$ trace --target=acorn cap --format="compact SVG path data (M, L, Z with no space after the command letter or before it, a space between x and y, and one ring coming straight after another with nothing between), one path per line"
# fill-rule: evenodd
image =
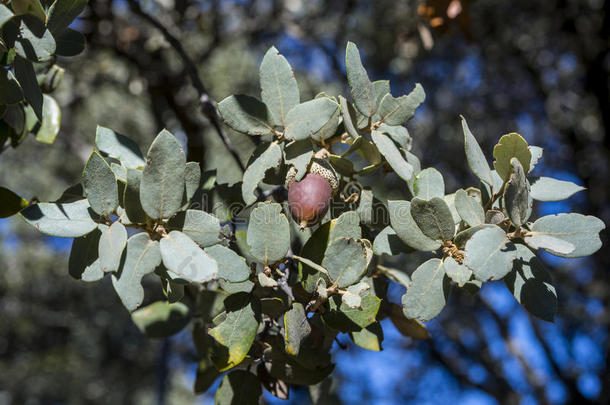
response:
M332 190L333 196L338 191L339 185L339 180L337 174L327 161L322 159L317 158L313 158L307 171L307 173L311 173L319 175L327 180ZM291 166L287 173L285 184L285 188L289 188L290 185L295 179L297 172L296 168L293 166Z

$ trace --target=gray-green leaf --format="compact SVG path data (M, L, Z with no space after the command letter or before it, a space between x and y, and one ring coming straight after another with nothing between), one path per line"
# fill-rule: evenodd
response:
M471 276L473 272L466 265L458 263L456 260L451 257L446 257L443 261L443 267L444 265L446 275L452 280L457 283L459 287L464 287L465 283L469 281Z
M356 107L360 112L367 117L371 117L376 112L376 103L373 85L369 78L365 69L362 64L359 51L354 43L348 41L346 49L346 69L349 88Z
M479 202L474 198L468 195L469 194L465 191L461 189L455 193L455 207L459 215L469 226L473 227L485 223L485 213L483 208Z
M140 198L142 207L149 217L156 219L170 218L181 208L183 199L186 157L180 142L169 132L163 129L152 143L147 154L147 162L143 172L140 187Z
M29 224L33 226L39 231L48 235L63 237L78 237L87 234L97 227L97 223L93 221L92 215L92 211L87 200L79 200L79 201L68 203L40 203L31 205L21 211L19 215Z
M339 108L339 104L328 98L324 97L311 100L297 105L290 109L287 114L285 120L285 130L284 134L287 139L294 140L303 140L308 138L312 135L320 130L336 113Z
M415 196L423 199L428 200L434 197L438 197L443 198L445 193L445 187L443 178L440 172L433 168L426 168L419 173L415 178L413 187Z
M186 210L179 213L168 221L168 229L173 230L179 230L202 247L212 246L219 242L221 228L219 219L212 215L203 211L197 210Z
M160 249L164 265L167 269L170 276L173 279L185 280L190 282L203 283L215 279L218 274L218 266L216 261L207 254L190 238L182 232L174 230L160 240Z
M418 267L413 273L411 277L412 281L406 292L402 298L403 311L406 317L412 319L418 319L422 321L426 321L435 317L441 312L445 305L450 292L450 285L449 280L446 276L442 260L434 258L427 261Z
M332 281L340 288L344 288L358 282L364 275L368 264L366 254L365 247L361 241L353 239L339 238L330 242L326 250L322 265L328 272Z
M585 190L585 188L571 182L559 180L548 177L534 177L530 178L530 186L531 184L530 193L532 198L539 201L560 201L568 198L580 191Z
M242 189L242 197L247 205L253 204L257 198L254 192L258 185L264 178L267 171L280 165L282 161L282 149L277 143L272 142L262 154L255 159L247 168L243 176Z
M476 278L481 281L498 280L502 279L512 268L512 263L516 256L516 250L515 246L508 238L504 230L496 226L493 227L481 229L472 236L465 245L465 265L472 270Z
M141 284L142 278L146 275L152 273L161 262L161 255L159 247L159 242L151 240L147 233L143 232L132 236L128 239L118 276L112 275L112 283L124 306L131 312L138 308L141 304L144 298L144 290Z
M464 136L465 152L470 169L479 179L491 187L493 182L489 165L483 152L476 139L470 130L464 117L460 116L462 121L462 125Z
M118 194L118 188L115 176L112 170L108 164L95 150L91 155L83 171L82 178L85 194L93 211L100 215L108 216L114 212L119 205Z
M290 310L285 313L283 317L284 331L285 349L287 353L296 356L299 354L301 344L311 332L311 327L308 322L304 308L301 303L295 302Z
M525 176L525 172L520 162L517 158L511 158L510 162L511 168L510 176L504 192L504 203L509 217L514 225L518 227L524 224L528 217L531 207L529 195L529 185Z
M95 144L97 148L102 154L119 160L124 167L131 169L142 167L146 164L145 160L139 148L136 143L127 137L117 133L111 129L100 126L97 126L96 133Z
M297 172L295 179L296 181L300 181L305 175L310 162L313 156L313 148L310 140L305 139L300 141L294 141L286 145L284 151L286 164L293 166Z
M261 89L261 98L268 108L270 112L274 124L282 126L286 126L286 116L291 109L300 102L299 89L291 67L285 57L280 54L276 48L272 46L266 53L261 63L259 73Z
M425 200L418 198L414 198L411 202L411 215L414 220L423 233L430 238L436 240L443 240L445 241L453 239L455 231L455 226L451 212L449 208L443 199L438 197L434 197L429 200Z
M378 114L381 116L380 121L389 125L405 125L414 115L415 111L425 100L425 93L423 88L418 82L414 89L407 95L395 98L389 93L384 96L380 104Z
M572 244L576 248L568 254L553 253L559 256L572 258L591 255L601 248L602 243L599 237L599 232L605 228L605 224L598 218L591 216L587 216L575 213L552 215L542 217L535 221L531 228L532 232L551 236L563 240Z
M249 278L250 270L244 258L240 256L232 250L222 245L218 244L219 245L210 246L204 249L204 252L217 262L218 270L218 277L233 283L243 282Z
M252 211L250 215L250 220L247 233L247 243L250 248L250 253L261 263L266 265L274 263L284 258L289 249L290 237L290 231L288 219L281 211L281 205L276 203L260 203Z
M406 244L414 249L422 251L433 251L439 248L441 243L426 236L421 230L411 215L411 203L407 201L388 201L388 206L391 224L392 227L400 239Z
M378 131L371 131L372 139L375 144L381 153L386 159L388 163L399 177L406 181L410 180L413 175L413 168L404 158L400 151L388 136Z
M122 254L127 242L127 230L120 222L116 221L102 233L102 235L99 241L98 250L100 261L100 265L103 272L112 272L117 271L120 265Z
M265 104L257 99L246 95L232 95L221 101L218 105L218 109L225 123L235 131L254 136L273 134L273 127L269 123L271 120L271 113Z

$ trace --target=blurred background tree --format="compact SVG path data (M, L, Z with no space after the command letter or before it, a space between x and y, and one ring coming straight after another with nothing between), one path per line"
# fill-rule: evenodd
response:
M589 190L565 202L539 204L540 215L572 210L595 215L610 224L609 180L610 114L610 2L602 0L469 0L393 1L318 0L92 1L72 27L87 35L86 53L60 62L67 74L55 95L63 110L62 130L52 146L29 142L0 154L0 183L26 196L47 200L57 198L55 191L80 181L80 169L92 147L96 124L108 126L148 145L150 135L166 127L187 142L191 159L200 161L206 169L218 169L219 180L230 183L241 180L241 170L200 108L200 100L219 100L233 93L256 94L258 64L268 46L276 45L296 70L302 93L312 96L322 90L332 95L344 90L344 46L348 39L358 43L372 78L391 78L394 94L402 94L421 81L429 97L409 126L416 152L426 165L442 170L449 192L475 179L465 171L459 114L463 114L487 153L501 134L515 131L545 150L544 164L536 172L580 183ZM559 312L554 324L530 318L499 283L488 283L476 296L454 293L445 311L428 325L432 338L422 342L410 341L388 327L382 353L371 353L339 341L334 350L338 366L333 375L339 383L332 403L356 401L379 404L414 403L610 403L610 274L610 251L607 247L588 259L560 259L547 256L559 297ZM0 275L0 404L186 404L211 402L211 397L191 394L196 367L194 350L184 333L162 341L146 339L135 327L107 281L85 287L66 272L69 241L38 235L13 219L0 221L0 258L4 268ZM250 138L226 131L243 163L255 147ZM306 389L292 391L290 403L310 403ZM390 193L404 185L396 176L385 179ZM411 271L415 267L401 255L396 265ZM163 293L148 286L147 302ZM267 395L268 402L288 403ZM189 67L180 51L194 62Z

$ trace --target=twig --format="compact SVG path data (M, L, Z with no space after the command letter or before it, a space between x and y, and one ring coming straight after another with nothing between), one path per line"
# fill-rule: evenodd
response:
M209 120L228 151L238 165L243 173L245 168L237 152L228 136L224 133L215 101L209 95L205 87L198 74L197 68L187 53L179 40L158 20L144 11L136 0L128 0L131 11L159 30L168 42L176 51L184 63L186 71L191 79L193 85L199 93L199 100L202 112Z

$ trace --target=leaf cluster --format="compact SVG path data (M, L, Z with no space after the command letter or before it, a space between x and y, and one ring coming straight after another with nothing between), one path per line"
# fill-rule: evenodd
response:
M447 194L442 174L434 168L422 168L418 158L410 152L412 139L405 126L426 97L419 84L409 94L393 97L388 81L370 81L355 44L347 43L346 66L351 99L320 94L312 100L301 102L298 84L286 59L271 47L260 66L261 100L247 95L229 96L217 105L226 124L238 132L261 139L258 148L249 161L241 183L232 188L215 182L215 172L202 173L198 163L187 162L181 143L166 129L158 134L145 157L131 139L98 126L95 149L84 168L81 184L67 190L58 201L31 205L20 212L24 220L45 234L75 238L68 266L71 276L89 282L110 276L116 292L141 331L153 337L169 336L191 323L199 360L195 392L204 392L222 375L222 381L216 395L217 403L257 403L263 387L280 398L286 398L291 384L315 386L329 376L334 367L330 351L338 334L346 334L357 346L374 351L382 350L383 332L380 321L387 316L401 333L416 340L429 337L424 323L442 312L451 290L460 287L474 294L484 282L502 280L518 301L535 316L551 322L558 302L549 272L537 255L540 249L564 258L591 255L602 246L598 234L605 226L599 219L574 213L531 219L533 202L565 199L583 189L573 183L531 175L542 154L542 148L530 145L518 134L503 135L493 150L493 170L466 122L462 119L466 161L480 183ZM260 192L269 186L282 190L290 169L298 182L307 172L315 158L326 163L335 173L343 191L334 197L333 208L313 230L301 231L280 195ZM387 200L374 188L353 187L361 178L380 172L400 176L410 200ZM406 254L417 260L416 251L434 255L410 273L383 265L385 257ZM167 300L140 307L145 299L142 277L156 275ZM397 283L407 289L400 304L387 297L388 283Z

